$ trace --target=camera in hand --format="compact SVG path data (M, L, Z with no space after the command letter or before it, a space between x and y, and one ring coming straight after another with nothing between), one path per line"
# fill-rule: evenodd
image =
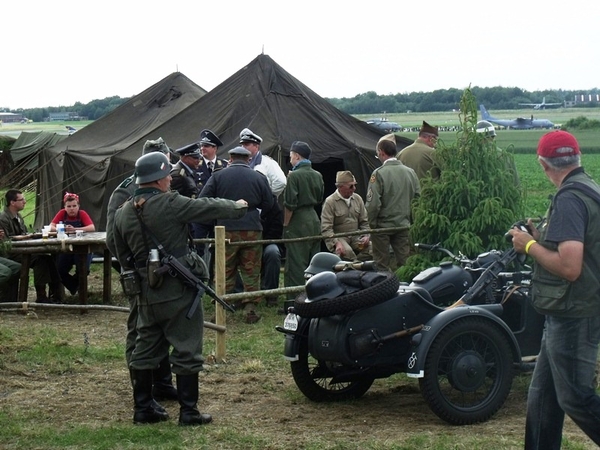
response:
M515 222L509 229L518 228L520 231L532 234L532 231L525 221L520 220L520 221ZM505 238L508 242L512 242L512 237L507 231L504 236Z

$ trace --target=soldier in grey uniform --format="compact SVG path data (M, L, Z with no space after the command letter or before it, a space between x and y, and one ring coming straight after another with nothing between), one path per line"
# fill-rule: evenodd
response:
M152 373L171 346L170 362L177 379L177 389L180 406L179 425L200 425L213 421L210 415L200 413L197 408L198 394L198 372L202 370L203 314L201 304L188 320L186 316L198 292L187 285L178 277L164 276L151 284L147 267L152 248L156 247L155 240L163 247L165 253L171 255L202 279L208 275L202 272L202 266L190 255L187 229L190 222L242 217L247 212L247 204L245 200L208 199L192 199L170 191L170 165L166 156L158 151L140 157L135 164L136 182L139 186L132 199L126 202L115 212L113 231L114 249L121 264L129 264L133 259L141 290L138 301L137 337L134 351L131 356L130 367L133 380L134 423L154 423L168 419L167 415L155 409L152 396Z
M117 257L113 236L113 223L116 210L125 202L132 197L137 186L134 173L120 183L111 195L107 206L106 244L113 256ZM167 351L158 366L153 372L153 397L157 400L177 400L177 392L172 383L172 376L168 351ZM127 331L125 349L126 363L129 365L137 336L136 324L137 320L137 296L128 296L130 310L127 322ZM154 152L160 152L168 156L171 150L160 136L157 140L146 140L142 150L142 155ZM117 269L127 270L134 269L133 260ZM162 409L161 405L155 404L155 408Z

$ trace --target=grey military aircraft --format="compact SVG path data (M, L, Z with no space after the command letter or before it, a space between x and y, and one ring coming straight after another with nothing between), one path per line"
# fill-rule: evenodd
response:
M389 121L384 118L375 118L373 119L366 120L366 123L371 125L387 133L391 133L401 131L401 127L398 123Z
M536 110L544 109L547 107L561 106L565 104L563 103L546 103L545 98L544 96L543 99L541 103L519 103L519 105L524 106L533 106L533 109Z
M482 119L497 125L511 129L524 129L543 128L550 129L554 128L554 124L550 121L546 119L534 119L532 114L531 118L502 119L498 119L491 116L485 108L483 104L480 104L480 110Z

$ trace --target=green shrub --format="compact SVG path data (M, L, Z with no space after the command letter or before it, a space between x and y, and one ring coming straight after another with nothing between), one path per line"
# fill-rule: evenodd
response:
M438 243L456 254L460 252L472 257L488 249L505 247L504 232L523 214L520 188L515 179L513 154L499 149L494 141L475 131L477 120L477 105L472 92L468 89L464 92L461 102L460 115L461 129L455 142L447 145L440 141L436 150L436 158L441 170L440 180L434 180L430 177L421 180L422 190L421 195L413 204L413 225L411 229L411 241L432 244ZM439 254L425 253L409 257L406 265L399 269L398 274L401 280L408 281L425 266L431 266L439 263Z

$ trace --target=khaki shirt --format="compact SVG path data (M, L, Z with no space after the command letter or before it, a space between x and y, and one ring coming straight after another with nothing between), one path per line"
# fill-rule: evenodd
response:
M350 197L350 204L340 195L338 189L334 193L327 197L323 205L321 215L321 231L328 249L332 251L338 239L336 238L326 238L335 234L360 230L369 231L367 211L364 205L363 199L356 193Z

